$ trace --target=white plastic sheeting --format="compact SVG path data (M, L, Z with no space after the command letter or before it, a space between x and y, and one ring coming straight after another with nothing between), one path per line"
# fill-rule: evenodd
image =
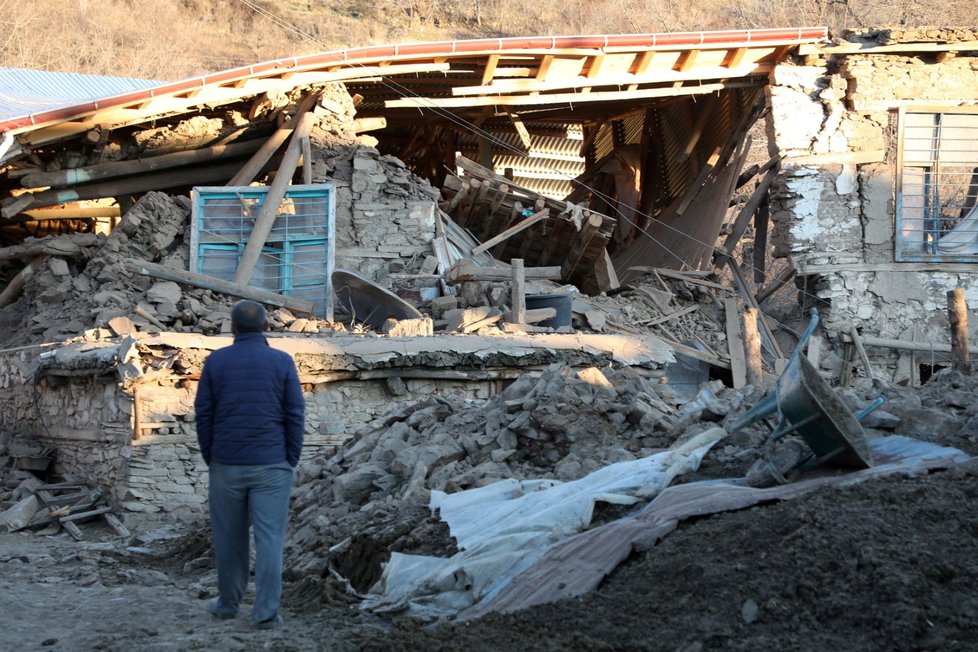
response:
M448 559L393 553L381 578L361 606L378 611L406 611L418 618L431 619L450 615L498 592L520 571L536 560L553 545L586 528L590 524L596 502L630 504L655 496L679 475L696 469L709 449L726 434L722 428L714 427L671 449L642 459L614 464L596 471L581 479L564 483L554 480L506 480L484 487L451 494L433 491L429 507L439 510L461 551Z
M938 239L938 246L941 253L958 254L962 255L978 253L978 206L974 206L964 218L950 231Z

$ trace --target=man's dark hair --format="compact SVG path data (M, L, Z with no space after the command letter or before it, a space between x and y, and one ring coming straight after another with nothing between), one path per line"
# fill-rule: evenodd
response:
M263 306L256 302L248 300L243 300L236 303L232 308L231 317L232 328L239 333L263 332L267 319L265 310Z

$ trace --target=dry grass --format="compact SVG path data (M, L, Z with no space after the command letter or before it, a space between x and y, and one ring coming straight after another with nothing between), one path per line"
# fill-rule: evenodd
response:
M177 79L278 57L381 43L475 37L701 30L829 24L833 30L881 24L924 25L978 25L978 4L971 0L952 0L928 4L913 0L851 0L845 3L822 0L543 0L532 4L523 0L337 0L30 0L0 0L0 61L9 66L161 79Z

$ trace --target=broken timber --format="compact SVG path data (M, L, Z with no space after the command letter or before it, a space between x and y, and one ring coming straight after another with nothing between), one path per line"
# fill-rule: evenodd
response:
M269 305L288 308L290 310L306 314L312 314L314 303L258 289L241 285L214 277L171 268L161 265L144 261L129 260L126 267L131 271L144 275L202 288L229 295L252 300Z
M513 279L512 269L505 267L486 267L480 266L468 259L462 259L456 263L448 270L445 280L450 286L466 281L509 281ZM560 279L560 267L524 267L524 279Z

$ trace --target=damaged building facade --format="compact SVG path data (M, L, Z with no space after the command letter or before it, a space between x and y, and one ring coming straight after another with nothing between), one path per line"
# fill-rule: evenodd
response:
M553 365L626 369L652 384L674 382L676 354L738 382L736 311L760 305L778 283L737 246L748 229L762 243L770 209L777 253L790 259L802 297L818 297L828 345L822 368L840 375L854 327L869 348L878 339L945 341L943 293L972 279L967 258L896 259L899 234L926 235L926 219L904 213L904 231L894 230L896 187L930 187L918 160L909 174L897 127L905 122L907 77L937 106L976 102L977 96L960 98L962 85L927 81L953 75L975 80L974 34L938 34L928 42L888 43L882 34L829 45L823 27L739 32L491 40L369 48L275 62L111 97L107 103L77 104L4 120L2 259L9 281L0 301L0 321L7 332L0 361L5 436L54 448L56 471L104 488L127 515L150 520L193 517L205 502L206 475L193 432L193 395L205 355L228 342L228 310L237 297L255 298L269 306L274 345L294 354L308 405L306 458L330 453L364 427L376 430L393 406L439 395L487 400L514 380ZM237 278L267 197L279 190L275 221L255 252L253 276ZM876 370L919 383L911 355L871 347ZM771 160L750 166L750 127L768 106ZM773 372L785 357L764 320L765 365ZM602 304L604 292L645 301L648 312ZM553 299L567 315L529 305L534 296ZM708 328L719 305L719 330ZM710 273L727 269L734 283ZM644 410L628 408L640 423Z
M845 42L801 48L797 61L777 66L769 89L771 142L782 154L782 171L771 194L776 255L787 257L796 273L801 302L821 308L826 334L840 358L822 360L837 375L855 359L854 337L864 344L877 374L900 383L915 385L937 368L949 366L948 291L963 287L969 306L978 302L978 214L974 209L978 192L978 34L973 30L933 30L879 30L852 36ZM970 336L974 337L978 323L970 322Z

